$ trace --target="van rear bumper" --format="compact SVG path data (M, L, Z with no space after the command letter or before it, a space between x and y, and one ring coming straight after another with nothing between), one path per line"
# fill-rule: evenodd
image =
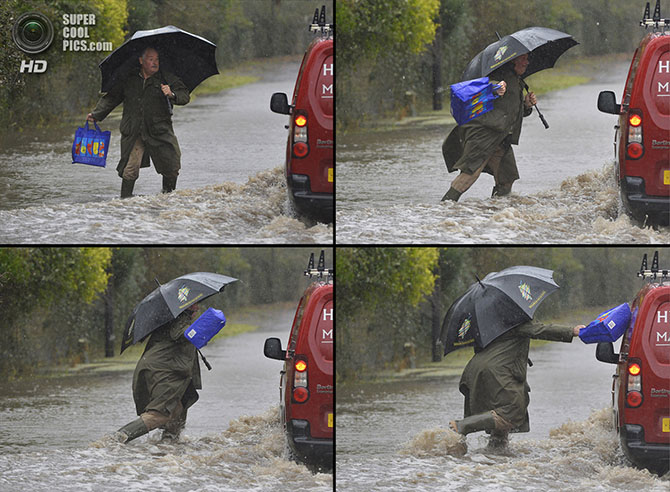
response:
M334 462L333 443L332 439L312 438L310 432L309 421L293 419L288 422L287 429L289 446L298 459L307 463L316 465L328 470L333 469Z
M622 194L629 207L634 214L663 213L670 215L670 196L655 196L647 195L645 189L645 182L643 178L639 177L626 176L622 184Z
M289 193L292 200L296 207L301 213L326 223L332 223L334 219L334 198L332 193L320 193L312 192L309 177L306 175L294 174L289 176L288 183Z
M620 430L620 434L623 450L627 457L635 464L642 467L647 467L653 470L663 470L667 471L670 466L670 444L647 443L644 439L644 429L641 425L625 424Z

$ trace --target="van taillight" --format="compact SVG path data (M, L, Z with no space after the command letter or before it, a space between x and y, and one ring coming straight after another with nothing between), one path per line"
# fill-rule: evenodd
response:
M639 361L629 361L628 368L627 390L626 397L626 406L635 408L641 405L643 401L641 382L641 366Z
M308 378L307 371L308 365L306 360L302 359L296 359L294 366L295 370L294 374L293 389L293 400L300 403L306 402L309 397L309 392L307 388L308 384Z
M306 401L309 397L309 393L307 389L302 387L300 387L295 389L293 393L293 397L296 402L302 403Z
M303 111L297 110L294 119L293 142L293 146L292 148L294 157L303 158L307 156L309 152L307 124L308 121L307 116Z
M306 125L307 121L307 120L306 116L300 114L296 116L295 120L295 124L299 127L303 127Z
M628 144L626 148L629 159L639 159L644 153L642 129L642 114L637 110L631 110L628 119L629 126L628 131Z

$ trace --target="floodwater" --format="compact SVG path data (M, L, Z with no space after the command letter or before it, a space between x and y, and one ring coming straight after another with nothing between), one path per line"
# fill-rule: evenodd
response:
M521 179L515 182L512 196L490 199L494 178L483 174L458 203L439 202L458 172L448 174L440 148L451 128L432 124L399 126L393 130L340 135L337 144L337 218L339 243L609 243L667 243L670 239L670 227L649 228L631 219L624 213L614 176L614 126L617 121L615 116L599 112L596 107L598 92L612 89L620 100L628 65L619 63L603 68L589 83L538 96L538 105L550 125L546 131L535 112L524 119L520 143L514 150Z
M0 384L0 488L3 492L88 490L93 491L143 490L200 491L249 491L286 490L286 483L295 489L330 492L334 486L331 473L312 473L303 465L288 460L284 454L284 436L279 420L279 373L282 363L263 357L263 341L270 336L278 336L285 347L293 315L293 307L269 306L240 322L259 325L256 331L218 340L202 349L213 368L210 372L201 364L203 383L199 401L189 410L187 425L178 443L161 443L159 429L126 445L115 442L104 436L136 418L132 394L132 370L97 373L51 379L36 379Z
M227 90L215 95L199 96L187 105L174 107L173 123L182 153L182 166L175 194L161 195L162 178L153 167L142 169L134 191L139 197L120 201L119 196L121 181L115 169L120 155L119 116L110 116L100 124L102 129L112 131L110 149L106 168L71 163L71 146L75 128L81 123L45 130L26 130L7 139L13 143L0 149L0 187L3 199L0 203L0 240L4 243L201 243L224 242L247 243L331 243L333 234L332 227L297 217L288 198L283 172L287 133L287 117L270 112L269 101L273 92L292 93L300 62L273 62L264 65L259 82Z
M407 491L526 491L551 490L624 492L629 490L666 491L670 488L670 474L660 477L628 465L619 447L617 435L612 426L610 407L613 366L595 360L595 347L576 340L572 344L556 343L531 349L530 357L535 365L528 370L531 402L529 406L531 433L511 434L508 453L491 454L485 450L487 440L483 432L467 435L468 454L459 453L455 434L446 430L449 420L463 417L463 398L458 389L459 375L423 377L382 383L339 386L337 397L337 434L336 463L338 492Z

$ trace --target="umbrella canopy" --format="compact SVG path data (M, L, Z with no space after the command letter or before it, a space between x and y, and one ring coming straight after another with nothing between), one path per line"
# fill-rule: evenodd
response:
M458 348L475 343L480 347L484 348L499 336L513 328L532 319L539 304L559 287L552 279L553 271L530 266L514 266L498 272L489 273L485 278L475 283L450 306L443 322L440 338L445 348L444 355Z
M160 67L178 76L191 92L204 80L210 76L219 73L216 65L215 54L216 45L202 37L184 31L174 26L169 25L158 29L138 31L134 33L132 37L115 50L101 62L99 66L102 74L102 92L108 92L118 82L122 80L134 69L139 69L138 59L146 47L154 47L159 53Z
M136 307L126 323L121 349L121 353L129 346L143 339L157 328L174 319L186 309L193 304L201 301L212 295L223 291L224 287L238 279L218 274L206 272L194 272L176 278L165 284L161 285L142 300Z
M530 27L506 36L489 45L472 59L463 73L463 80L473 79L483 77L488 75L506 63L524 54L529 54L529 64L526 71L522 76L524 78L537 72L554 66L558 58L566 51L579 43L574 40L571 35L553 29L542 27Z

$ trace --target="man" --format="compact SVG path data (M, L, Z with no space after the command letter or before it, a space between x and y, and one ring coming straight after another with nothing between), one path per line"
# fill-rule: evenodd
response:
M483 171L493 175L495 180L492 196L504 196L511 192L513 182L519 177L511 144L518 145L523 117L530 115L537 100L535 94L531 92L524 97L523 92L524 83L521 77L528 67L528 55L525 54L514 59L491 74L491 78L499 79L501 87L497 92L500 98L493 103L493 109L463 125L454 128L443 144L443 155L449 172L460 169L460 175L456 177L442 200L458 201L461 195L471 187Z
M198 305L194 304L188 308L174 320L157 329L150 335L143 354L136 367L133 379L133 396L139 418L119 429L123 442L128 442L147 433L156 428L164 429L162 439L177 439L186 422L187 409L200 398L196 390L202 388L200 371L196 347L184 337L185 330L195 321Z
M102 121L118 104L123 103L123 114L120 126L121 136L121 158L116 170L122 178L121 198L131 197L135 181L139 175L140 167L149 167L149 157L153 161L156 171L163 176L162 192L166 193L174 190L179 172L181 152L172 126L171 115L171 104L186 105L190 99L188 89L179 78L168 72L159 71L159 53L153 48L147 47L139 58L140 67L138 72L133 71L101 98L95 108L87 117L89 121Z
M572 327L559 325L545 325L533 321L529 321L503 334L483 349L475 347L475 354L464 370L458 387L465 398L464 419L451 421L448 425L455 431L464 435L483 430L491 434L489 448L506 447L509 432L526 432L530 430L528 412L530 386L526 382L529 347L531 338L556 341L571 342L574 337L579 335L579 331L584 325Z

